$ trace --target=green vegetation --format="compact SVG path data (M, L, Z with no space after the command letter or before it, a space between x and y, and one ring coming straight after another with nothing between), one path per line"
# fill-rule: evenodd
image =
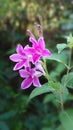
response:
M71 64L71 68L68 68L67 64L69 52L68 49L69 48L73 47L73 38L71 34L73 34L73 1L71 0L17 0L0 0L0 130L55 130L73 130L73 75L73 60L72 60ZM35 21L36 22L42 25L44 32L44 36L46 44L46 47L50 49L50 51L54 54L49 58L47 58L47 65L48 71L53 82L50 80L49 84L50 88L47 88L46 78L45 80L44 77L40 78L40 81L42 85L42 88L35 88L32 86L28 89L24 91L20 88L21 83L22 79L18 76L18 72L13 72L13 68L14 64L9 60L9 56L15 52L16 47L18 43L20 43L24 46L28 43L29 45L29 38L27 34L26 35L26 30L29 29L33 31L37 38L37 31L34 26ZM62 108L62 106L59 93L54 92L55 88L57 92L62 87L60 83L64 84L65 78L67 81L67 88L65 92L64 90L64 94L63 98L65 111L61 111L60 104ZM66 77L66 69L71 69L71 71ZM71 55L71 59L73 59L73 55L72 53ZM51 91L55 93L53 95L50 91ZM45 85L42 84L45 82ZM53 87L52 89L51 87L52 85Z

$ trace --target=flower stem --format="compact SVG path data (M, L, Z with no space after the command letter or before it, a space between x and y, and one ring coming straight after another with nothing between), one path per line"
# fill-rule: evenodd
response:
M46 59L43 59L44 63L43 61L43 66L46 73L45 76L47 79L48 80L49 80L49 76L46 64Z
M66 76L63 87L63 92L64 92L67 82L68 74L71 68L71 57L72 49L70 47L70 49L69 53L70 51L69 56L69 61L67 71Z
M63 100L63 93L61 91L60 95L61 105L61 110L64 111L64 107Z
M60 94L61 106L61 110L63 111L64 110L63 97L64 93L67 83L68 74L71 68L71 59L72 49L70 47L69 56L69 61L67 71L66 76L64 82L64 84L62 90Z

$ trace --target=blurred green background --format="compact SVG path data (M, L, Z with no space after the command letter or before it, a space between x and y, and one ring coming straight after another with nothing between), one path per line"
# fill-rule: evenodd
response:
M15 52L16 44L20 43L24 46L29 43L29 38L27 34L26 35L26 30L29 29L37 36L37 31L34 25L35 21L42 25L44 32L44 36L46 44L46 47L50 49L51 52L57 52L56 45L57 43L66 42L66 40L63 36L73 32L73 0L0 0L0 130L51 130L71 130L67 124L69 122L66 122L63 116L60 116L60 106L58 102L56 97L54 102L54 98L53 95L49 94L44 94L37 97L33 99L29 102L29 96L31 92L34 88L33 86L27 90L23 91L20 87L22 79L19 77L18 72L13 72L13 68L14 64L9 60L9 56ZM48 70L54 79L54 77L60 81L62 76L66 71L63 65L61 65L51 61L49 61L48 66ZM71 92L70 98L65 99L65 108L71 108L70 111L71 115L73 112L73 98L72 93L73 95L73 90L70 90L70 94ZM63 124L64 120L67 127L67 129L63 126ZM40 79L42 84L44 83L42 81L46 82L46 80L44 79Z

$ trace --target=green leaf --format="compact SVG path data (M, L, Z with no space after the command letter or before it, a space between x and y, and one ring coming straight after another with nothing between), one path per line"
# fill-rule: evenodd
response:
M67 101L68 100L72 100L73 102L73 94L69 93Z
M64 130L63 126L61 124L59 127L58 126L56 130Z
M63 43L61 44L57 44L58 53L60 53L63 49L67 48L67 44Z
M67 55L65 53L61 53L57 54L58 53L54 53L49 57L46 59L53 60L54 60L63 64L67 67L66 63L67 61Z
M56 90L50 86L49 85L47 82L46 84L45 84L40 87L34 89L31 93L29 99L31 99L39 95L49 92L54 92Z
M11 55L11 54L15 53L16 49L16 47L12 49L11 49L6 52L7 55Z
M58 74L58 75L62 74L62 71L63 73L65 69L66 69L64 65L59 63L56 68L55 70Z
M11 112L7 112L0 115L0 120L8 119L14 116L16 116L14 115L18 112L14 111L9 111Z
M0 121L0 130L10 130L8 126L4 121Z
M67 41L68 43L72 43L73 45L73 37L71 33L68 37L67 35Z
M66 36L68 47L71 48L73 47L73 37L71 33L70 34L69 36Z
M61 28L62 28L62 30L68 31L72 29L73 29L73 23L71 22L63 24Z
M63 78L62 78L62 84L64 84L64 82L66 82L66 84L68 88L72 88L73 89L73 72L70 73L68 75L63 76ZM65 81L66 80L66 81Z
M56 93L54 93L54 97L56 102L61 103L60 93L62 88L60 88L59 92ZM68 89L66 88L62 96L63 99L63 102L64 102L68 100L68 95L69 95ZM54 100L53 100L54 101ZM54 103L55 103L55 102Z
M49 86L53 86L52 87L58 90L58 88L59 90L61 86L60 82L49 81Z
M69 110L66 111L68 112L63 111L65 112L61 112L59 117L62 125L64 129L65 130L73 130L73 109Z
M0 111L3 111L6 105L6 101L3 99L1 100L0 98ZM0 93L1 93L1 92L0 91Z
M52 130L52 128L45 127L41 130Z
M43 102L44 103L50 103L48 102L53 101L54 97L54 95L52 94L47 94L44 99Z

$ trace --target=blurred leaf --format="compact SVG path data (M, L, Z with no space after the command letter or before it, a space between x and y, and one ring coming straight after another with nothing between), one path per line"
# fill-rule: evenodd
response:
M61 124L59 127L58 126L56 130L64 130L63 126Z
M60 54L63 49L67 48L67 44L63 43L61 44L57 44L58 54L59 52Z
M73 37L71 33L70 34L67 38L68 46L68 47L72 48L73 46Z
M0 115L0 120L3 120L8 119L16 115L17 112L15 111L9 111L11 112L7 112Z
M52 94L47 94L44 98L43 102L46 103L47 103L53 100L54 99L54 95Z
M8 66L8 62L5 60L0 60L0 72L3 68L4 70L4 67Z
M73 100L73 94L69 93L68 98L68 100Z
M37 127L38 125L37 119L39 122L40 120L38 118L38 116L33 114L30 114L30 116L29 114L27 118L25 122L24 120L24 122L26 129L27 130L37 130L35 129L39 127ZM28 126L28 124L29 124L29 125ZM34 124L34 125L33 126L33 124ZM40 127L40 124L39 125Z
M60 103L61 105L61 90L63 88L60 88L60 90L58 92L54 93L53 92L54 96L53 104L57 107L59 106ZM63 102L65 102L69 99L68 98L69 93L67 89L66 88L62 96L63 100Z
M73 37L71 33L69 34L71 35L67 36L66 37L68 43L73 43Z
M16 47L14 48L9 50L5 53L8 55L15 53L16 49Z
M59 63L56 67L55 71L57 72L55 73L58 73L59 77L61 73L64 72L64 71L66 68L64 65Z
M62 78L62 84L64 84L64 82L66 82L66 84L68 88L72 88L73 89L73 72L70 72L68 75L63 76L63 78ZM65 81L66 80L66 81Z
M1 121L0 122L0 130L10 130L8 126L5 122Z
M70 22L66 24L63 24L61 28L63 29L61 30L68 30L66 31L71 30L73 29L73 23L71 22Z
M20 34L21 33L16 33L15 36L15 40L19 40L20 38L20 40L24 39L24 35Z
M55 89L57 90L60 89L61 85L60 82L49 81L49 86L51 86Z
M40 87L34 89L31 93L29 99L31 99L39 95L49 92L54 92L56 90L52 87L48 85L50 84L47 83L45 84Z
M46 59L53 60L54 60L63 64L67 67L66 63L67 59L67 57L64 53L56 54L58 53L54 53L49 57Z
M5 77L3 76L5 75L0 75L0 82L7 83L7 81Z
M46 127L41 130L52 130L52 128Z
M65 113L65 111L60 113L60 117L59 117L61 122L64 129L65 130L73 130L73 109L71 109L67 110Z
M18 74L17 72L13 72L13 68L7 68L4 73L5 74L5 78L6 77L9 79L15 78Z
M4 109L6 105L6 101L2 99L2 101L0 98L0 111L4 110Z
M21 130L22 128L22 122L19 122L18 126L17 124L15 130Z

